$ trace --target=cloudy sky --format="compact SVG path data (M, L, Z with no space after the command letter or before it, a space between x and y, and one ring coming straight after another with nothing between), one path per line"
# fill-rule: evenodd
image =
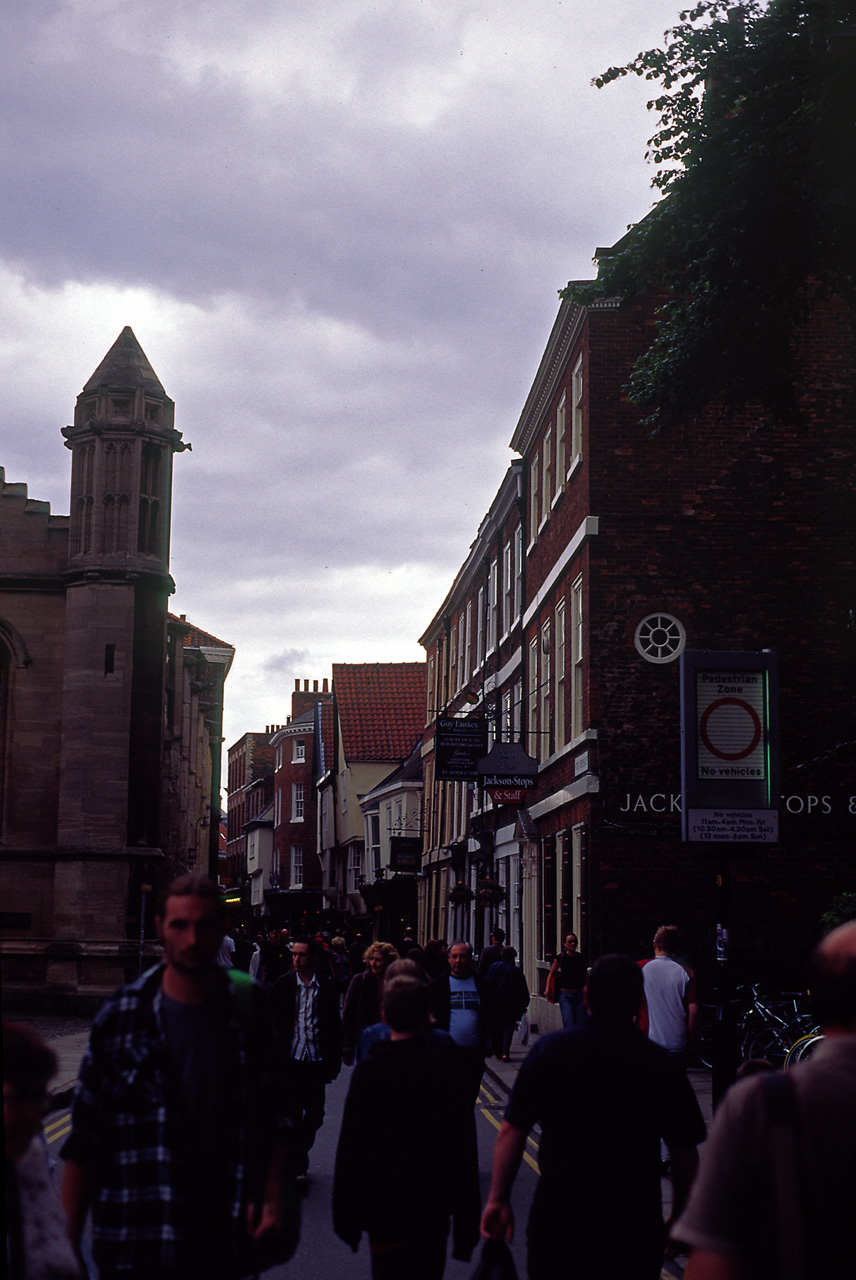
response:
M0 466L58 513L68 513L70 458L59 436L80 390L126 323L131 325L176 407L176 424L194 449L176 458L171 569L178 585L171 607L238 649L227 687L227 741L287 718L294 679L327 677L332 663L423 659L418 641L450 585L512 457L508 446L568 279L591 276L594 249L617 240L654 200L644 153L655 123L644 107L651 86L636 80L596 90L591 78L657 43L678 18L679 0L250 0L8 0L2 7L3 174L0 189Z

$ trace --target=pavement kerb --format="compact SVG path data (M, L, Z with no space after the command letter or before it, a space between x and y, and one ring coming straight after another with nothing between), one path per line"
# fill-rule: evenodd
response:
M70 1096L78 1077L80 1066L88 1044L90 1034L88 1030L45 1040L57 1056L58 1062L58 1069L49 1089L52 1106L55 1110L59 1106L67 1105L66 1095L70 1103Z

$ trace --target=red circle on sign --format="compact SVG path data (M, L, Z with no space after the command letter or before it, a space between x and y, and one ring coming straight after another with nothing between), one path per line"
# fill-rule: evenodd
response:
M762 729L760 719L754 708L744 700L734 697L724 697L716 700L707 707L701 718L699 729L700 736L704 745L710 753L720 759L728 761L734 761L746 758L757 748L761 738ZM708 735L707 728L709 719L713 712L727 705L735 706L748 713L751 718L753 726L753 736L749 746L737 752L731 753L725 752L713 745Z

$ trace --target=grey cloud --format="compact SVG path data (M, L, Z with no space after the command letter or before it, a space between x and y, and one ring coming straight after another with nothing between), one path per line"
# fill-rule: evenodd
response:
M32 174L29 181L6 181L2 238L5 251L41 280L67 276L146 282L202 300L216 287L286 295L293 289L313 307L361 318L389 332L416 310L422 324L456 331L463 315L476 322L485 314L477 277L509 274L523 284L515 243L522 234L553 249L571 233L571 218L556 217L555 187L564 185L562 173L581 167L587 146L583 134L561 124L543 150L531 144L546 122L527 86L459 100L432 131L376 120L341 103L286 99L260 112L238 87L211 73L194 88L180 83L164 60L153 53L118 54L94 32L85 61L52 65L49 76L33 75L32 58L38 63L37 39L7 75L5 95L13 140L7 171ZM574 194L579 213L598 195L598 170L589 157L586 187ZM386 42L376 58L389 69L400 54ZM354 63L380 43L371 32L353 55ZM399 12L396 35L406 26Z
M67 513L70 460L59 439L78 392L123 325L130 322L177 408L177 424L195 449L175 459L172 566L184 612L240 648L229 684L235 735L285 713L258 709L287 676L316 677L322 663L419 656L415 641L441 602L509 463L508 443L556 313L556 291L568 278L588 275L594 248L618 237L651 203L641 154L648 131L642 84L618 85L601 95L589 87L590 76L652 42L678 11L674 0L581 0L559 7L551 0L438 0L421 6L403 0L152 0L32 0L0 9L5 56L0 154L0 263L20 268L25 287L0 286L0 312L8 332L30 325L2 355L5 472ZM70 281L129 310L117 324L65 295ZM621 23L649 34L627 46ZM548 44L528 49L533 31ZM163 323L147 327L162 304Z
M263 664L263 670L270 675L281 675L306 668L310 662L310 653L308 649L289 648L278 653L273 654L266 658Z

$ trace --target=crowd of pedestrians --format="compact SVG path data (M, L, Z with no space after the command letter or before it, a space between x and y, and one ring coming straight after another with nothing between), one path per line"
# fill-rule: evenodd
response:
M420 944L408 929L399 947L363 939L227 934L220 891L203 876L183 876L162 894L155 919L163 961L111 996L95 1020L75 1092L59 1201L51 1180L39 1125L55 1058L29 1028L3 1024L8 1268L11 1280L77 1280L92 1261L101 1280L230 1280L259 1273L294 1252L300 1196L309 1190L311 1150L325 1117L326 1089L344 1065L353 1065L337 1149L333 1195L333 1230L356 1251L366 1235L374 1280L441 1280L450 1236L453 1257L468 1260L479 1239L512 1240L511 1190L532 1129L539 1128L539 1177L527 1229L529 1280L596 1274L610 1280L657 1280L664 1256L691 1249L687 1280L841 1279L852 1274L851 1213L856 1193L856 922L826 937L814 958L811 989L826 1037L813 1057L792 1073L752 1077L726 1095L695 1173L705 1126L684 1066L698 1011L693 974L678 961L680 937L672 925L658 929L649 962L608 954L588 968L571 933L550 972L549 996L560 1005L564 1030L540 1036L518 1072L497 1139L489 1194L480 1209L474 1108L488 1053L508 1061L512 1034L531 998L515 952L498 928L477 961L468 942ZM672 1215L662 1222L661 1143L667 1145L672 1182Z

